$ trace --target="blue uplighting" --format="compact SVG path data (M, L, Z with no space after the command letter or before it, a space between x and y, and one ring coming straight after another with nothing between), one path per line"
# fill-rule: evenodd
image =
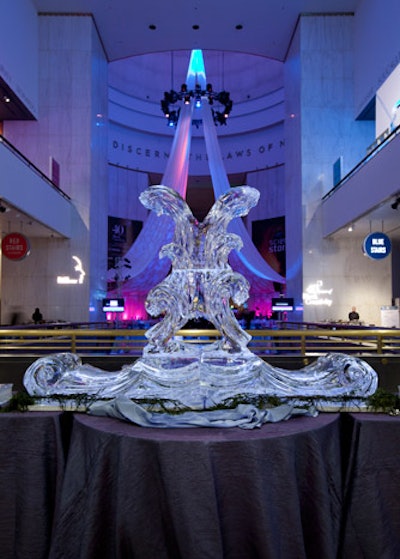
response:
M196 84L199 84L201 89L206 89L206 79L205 68L202 50L198 49L196 50L192 50L189 64L188 69L187 78L186 82L189 90L191 89L195 89Z

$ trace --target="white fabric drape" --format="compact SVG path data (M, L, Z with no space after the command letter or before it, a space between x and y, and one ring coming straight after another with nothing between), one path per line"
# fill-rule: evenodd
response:
M229 190L230 186L223 163L215 126L212 115L211 108L206 99L203 100L202 114L203 126L206 149L215 197L216 199ZM242 219L235 219L230 223L229 228L230 231L240 236L243 242L243 248L239 251L235 251L235 255L244 266L248 270L257 277L279 283L286 283L285 278L280 275L271 267L267 263L260 254L254 244L244 224Z
M174 224L170 217L164 215L158 216L154 213L150 213L147 218L141 231L134 243L125 256L130 262L132 268L127 271L131 277L123 286L123 291L147 292L150 287L162 281L168 272L170 265L170 261L164 258L160 262L158 254L162 246L172 240ZM162 184L175 190L185 199L186 195L189 165L193 104L182 105L179 119L166 169L163 177ZM112 268L108 273L110 281L115 277L116 271Z

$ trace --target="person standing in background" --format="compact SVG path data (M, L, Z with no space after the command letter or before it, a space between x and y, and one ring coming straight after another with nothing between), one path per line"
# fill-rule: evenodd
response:
M356 308L357 307L353 306L350 313L349 313L348 317L350 322L354 321L358 321L359 319L359 314L356 310Z
M32 319L35 324L39 324L43 322L43 316L39 308L35 308L35 310L33 314L32 315Z

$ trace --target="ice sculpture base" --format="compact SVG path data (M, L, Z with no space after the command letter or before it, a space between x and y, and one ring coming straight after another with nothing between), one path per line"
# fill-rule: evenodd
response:
M248 351L230 353L219 348L217 344L194 345L182 344L180 350L172 353L147 354L116 372L107 372L83 363L76 354L65 353L52 355L38 359L27 370L24 377L24 384L28 392L33 396L47 397L64 395L83 394L94 396L98 399L107 399L122 395L135 400L154 399L169 400L194 409L210 408L234 396L276 396L282 398L303 398L333 400L337 403L350 397L363 398L373 394L377 387L377 374L367 363L358 358L338 353L327 354L304 368L292 371L274 367Z

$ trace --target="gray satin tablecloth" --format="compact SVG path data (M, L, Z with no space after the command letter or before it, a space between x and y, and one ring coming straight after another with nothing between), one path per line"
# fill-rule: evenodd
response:
M138 427L110 418L75 415L59 511L50 558L55 559L307 559L336 559L339 542L342 502L342 481L339 414L325 414L315 418L301 417L277 424L267 424L256 430L246 431L237 428L159 429Z

